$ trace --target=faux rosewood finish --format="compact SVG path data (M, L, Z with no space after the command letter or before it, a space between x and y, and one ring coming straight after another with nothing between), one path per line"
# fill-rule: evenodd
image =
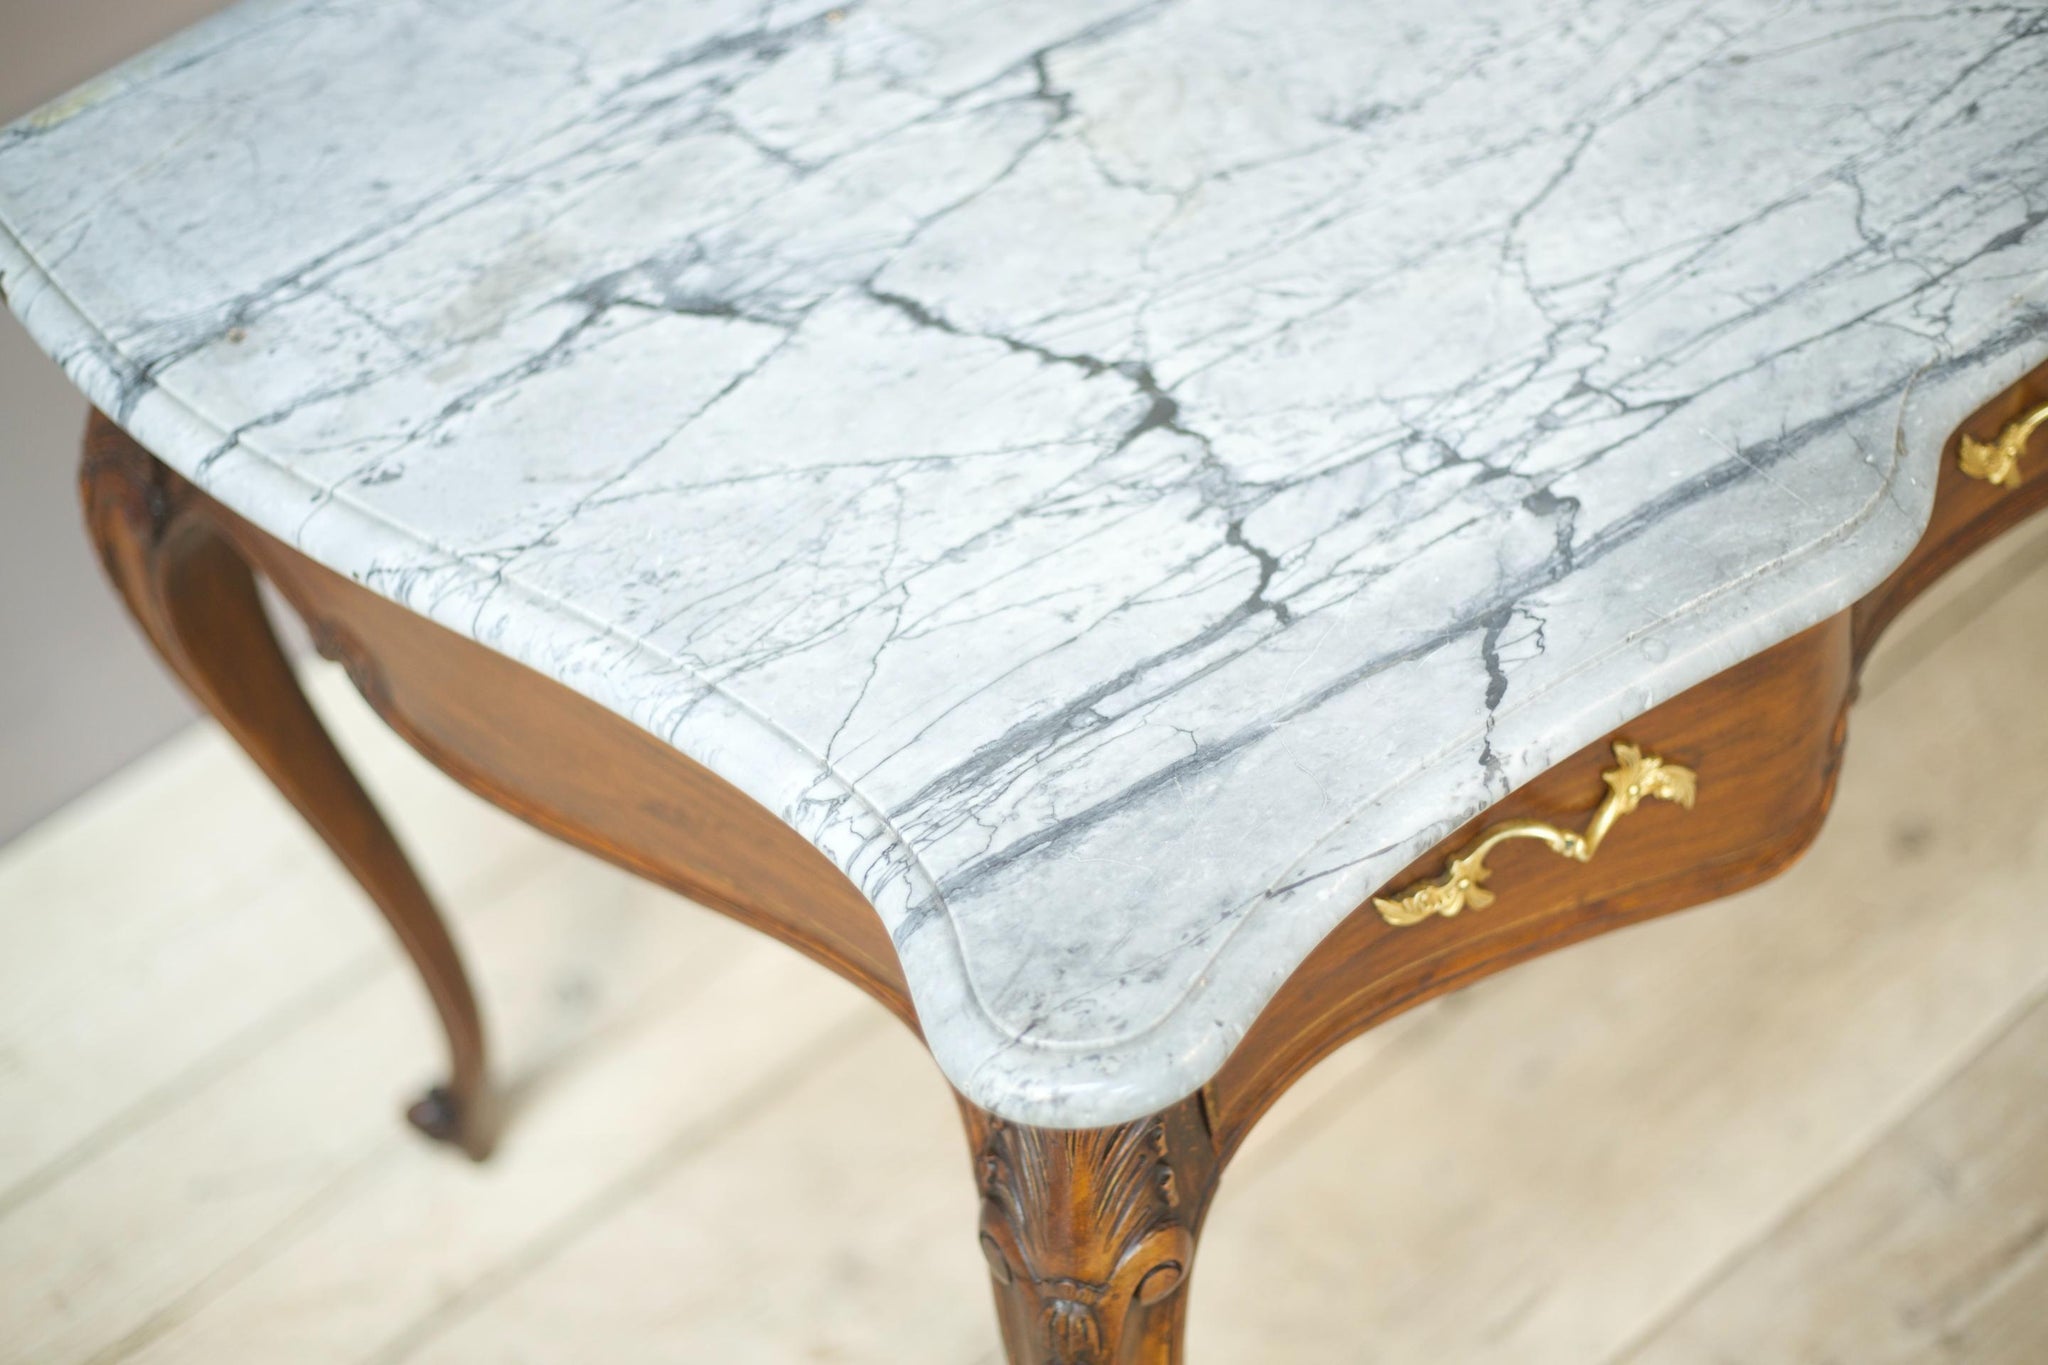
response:
M1014 1365L1165 1365L1178 1360L1195 1242L1221 1171L1254 1122L1292 1082L1342 1042L1401 1010L1560 945L1747 888L1786 867L1816 835L1832 798L1857 671L1878 635L1904 605L1965 556L2048 503L2048 477L2003 490L1959 474L1954 436L1943 456L1932 523L1914 555L1859 604L1658 706L1564 761L1465 825L1380 889L1388 895L1434 875L1485 826L1520 817L1573 826L1598 802L1616 738L1700 773L1697 809L1645 803L1587 865L1557 858L1537 845L1504 845L1492 856L1494 905L1397 929L1365 902L1289 978L1216 1077L1198 1094L1134 1124L1068 1132L1013 1125L964 1104L983 1205L980 1231ZM857 890L816 850L722 779L572 691L344 580L198 494L97 414L88 433L83 483L90 524L117 587L167 661L316 827L385 913L421 970L449 1032L454 1074L440 1126L476 1155L486 1149L481 1037L458 959L423 890L303 699L257 605L251 568L268 576L381 715L422 753L473 790L548 832L778 936L862 986L914 1028L916 1022L887 933ZM2048 364L1972 416L1963 429L1984 439L2048 391Z

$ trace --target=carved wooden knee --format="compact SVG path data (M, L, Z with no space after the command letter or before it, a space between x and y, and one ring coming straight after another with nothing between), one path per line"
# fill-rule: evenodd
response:
M1220 1166L1198 1098L1159 1114L1115 1127L1066 1131L1027 1127L971 1112L982 1204L979 1239L995 1282L998 1308L1012 1365L1160 1365L1179 1360L1186 1288L1199 1230Z

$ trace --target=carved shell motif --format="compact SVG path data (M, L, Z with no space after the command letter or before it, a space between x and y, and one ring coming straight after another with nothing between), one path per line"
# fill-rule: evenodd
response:
M1061 1365L1090 1365L1114 1359L1134 1314L1176 1293L1192 1256L1193 1240L1180 1211L1181 1198L1164 1127L1155 1119L1104 1129L1059 1132L992 1122L980 1159L983 1198L982 1247L1007 1309L1036 1340L1040 1358Z

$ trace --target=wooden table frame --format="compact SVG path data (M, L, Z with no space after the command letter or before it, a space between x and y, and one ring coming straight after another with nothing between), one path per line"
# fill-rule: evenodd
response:
M1944 450L1931 523L1909 560L1856 605L1656 707L1517 790L1389 881L1397 889L1434 875L1486 825L1524 817L1577 826L1600 795L1614 737L1701 771L1704 797L1692 813L1652 801L1630 816L1591 865L1568 861L1530 844L1505 845L1492 856L1497 904L1397 929L1365 902L1293 973L1215 1078L1194 1095L1142 1121L1066 1132L1010 1124L962 1101L982 1207L980 1236L1012 1365L1167 1365L1180 1359L1194 1244L1221 1173L1259 1116L1319 1059L1375 1023L1439 994L1566 943L1743 890L1789 866L1816 834L1830 804L1859 669L1878 635L1905 604L1965 557L2048 502L2048 479L2009 489L1963 475L1955 458L1963 433L1986 439L2048 394L2047 364L1971 416ZM390 726L463 785L549 833L782 939L863 988L915 1031L918 1023L885 927L849 880L787 826L711 772L571 690L345 580L215 503L96 412L86 434L80 482L90 531L114 584L166 663L299 810L376 903L418 969L447 1034L450 1075L409 1111L419 1129L481 1160L497 1136L483 1035L467 975L441 919L397 842L308 705L260 603L255 576L267 577Z

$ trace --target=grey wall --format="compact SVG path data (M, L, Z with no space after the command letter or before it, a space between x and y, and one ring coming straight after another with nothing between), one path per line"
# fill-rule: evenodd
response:
M86 405L11 319L0 312L0 843L13 836L189 722L192 710L159 667L102 580L81 529L71 478ZM0 123L12 119L218 7L221 0L0 0Z

